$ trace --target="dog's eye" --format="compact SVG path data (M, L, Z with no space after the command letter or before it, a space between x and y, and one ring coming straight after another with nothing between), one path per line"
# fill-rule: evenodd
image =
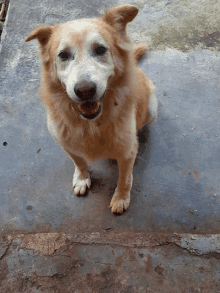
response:
M66 51L62 50L58 55L58 56L61 60L62 61L68 61L66 60L70 59L71 56L70 53L69 53Z
M103 55L107 52L107 48L106 47L102 45L98 45L95 49L95 54L99 55Z

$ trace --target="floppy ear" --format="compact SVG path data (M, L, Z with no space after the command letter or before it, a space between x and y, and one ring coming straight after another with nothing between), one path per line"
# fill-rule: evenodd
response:
M25 42L28 42L34 39L38 39L39 43L43 46L46 45L53 31L53 27L51 26L42 26L35 28L31 33L31 34L25 38Z
M125 33L126 26L128 22L130 22L134 19L138 12L138 8L137 7L132 5L127 4L125 5L121 5L113 8L106 12L102 18L103 21L114 27L121 33Z

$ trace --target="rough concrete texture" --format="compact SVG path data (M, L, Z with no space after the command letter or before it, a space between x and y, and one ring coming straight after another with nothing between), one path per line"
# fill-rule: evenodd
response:
M182 241L189 243L197 240L197 235L161 235L143 235L139 233L116 234L112 232L101 233L82 233L69 237L63 233L47 233L9 235L2 240L7 243L4 255L0 264L2 291L7 292L65 292L80 292L152 292L219 292L220 286L218 278L220 267L218 255L208 255L200 251L200 257L195 257L198 255L196 248L200 249L202 242L194 245L194 254L188 249L182 249ZM206 237L206 244L211 243L213 239Z
M148 1L136 1L135 3L141 10L139 18L135 20L136 27L132 29L131 33L135 41L140 42L144 40L149 43L149 49L154 50L163 50L167 48L176 48L184 52L195 47L206 48L219 51L220 47L220 25L219 20L220 6L218 0L196 0L192 1L188 0L164 1L150 0Z
M135 164L131 204L127 212L120 216L112 216L108 206L117 182L118 172L115 161L104 160L91 165L92 187L87 197L74 197L71 184L74 167L68 156L51 138L46 127L45 110L38 93L40 68L37 56L37 41L25 44L23 40L36 25L58 23L77 18L99 16L109 8L126 2L120 1L59 1L11 0L1 41L0 76L1 91L0 118L1 135L0 156L0 187L0 227L2 234L0 238L0 292L194 292L220 292L219 258L220 242L219 238L220 180L220 107L219 86L220 66L219 41L220 33L218 17L220 10L220 4L216 1L125 1L139 7L140 11L137 17L127 28L133 42L147 41L149 45L148 57L141 61L140 68L155 82L159 103L159 116L156 122L139 134L140 148Z

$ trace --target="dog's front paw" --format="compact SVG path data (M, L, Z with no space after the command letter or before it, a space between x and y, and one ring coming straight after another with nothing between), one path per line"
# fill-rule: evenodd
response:
M84 176L78 176L74 174L73 181L73 186L74 194L79 195L79 194L81 195L85 194L87 187L90 188L91 184L91 180L89 175L87 172L87 176L86 174L85 178L81 178Z
M114 194L110 204L109 208L111 208L111 212L114 213L123 213L123 211L127 209L129 205L130 201L130 192L125 192L121 193L116 191Z

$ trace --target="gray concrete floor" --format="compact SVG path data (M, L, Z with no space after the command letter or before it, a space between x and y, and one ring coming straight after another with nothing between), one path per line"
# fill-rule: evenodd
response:
M40 71L37 55L38 42L24 43L24 39L36 25L59 23L76 18L100 16L108 8L125 3L121 1L53 1L31 1L11 0L1 42L0 77L1 90L0 95L0 139L0 180L2 188L0 194L0 292L200 292L220 292L220 267L218 259L220 251L219 228L220 190L219 186L220 172L220 87L220 26L219 21L220 5L218 1L126 1L139 6L140 12L127 29L133 43L146 42L150 45L147 56L140 64L141 69L150 77L156 86L159 103L159 116L156 122L139 134L140 148L135 164L131 204L127 212L120 216L112 215L108 206L117 182L118 170L114 161L105 160L91 164L92 188L87 197L78 197L73 195L71 183L74 167L68 156L53 140L47 130L44 106L39 97Z

